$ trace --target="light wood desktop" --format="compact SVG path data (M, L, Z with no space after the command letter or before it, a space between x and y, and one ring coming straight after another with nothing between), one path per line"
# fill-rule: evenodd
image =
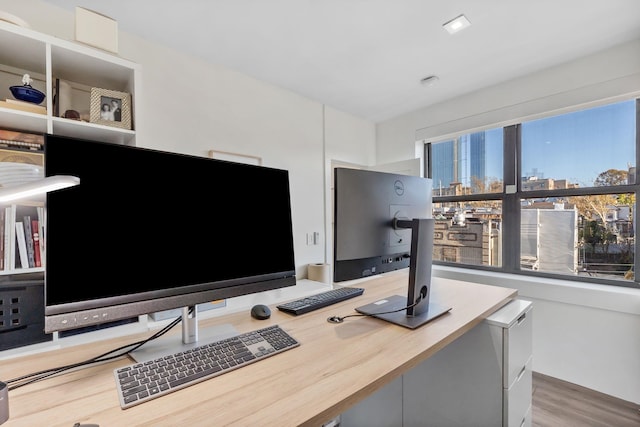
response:
M9 392L10 418L3 427L47 425L72 427L74 423L94 423L102 426L300 426L320 426L350 408L422 362L478 324L485 318L516 297L517 290L438 278L433 279L431 298L453 308L450 312L415 330L404 328L375 318L349 317L340 324L327 323L328 316L356 314L354 308L394 294L405 295L407 287L408 272L400 271L357 283L366 290L363 295L301 316L292 316L281 312L272 304L272 318L262 321L251 318L249 310L200 321L203 327L229 323L240 333L277 323L301 343L299 347L125 410L120 409L113 376L113 369L133 362L127 357L40 381ZM36 371L83 360L149 335L145 333L5 360L0 365L0 379L7 380Z

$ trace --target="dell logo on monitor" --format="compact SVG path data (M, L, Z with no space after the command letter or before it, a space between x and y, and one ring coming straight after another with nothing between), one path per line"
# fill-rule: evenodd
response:
M402 181L398 180L397 179L394 183L394 189L397 195L401 196L404 192L404 185Z

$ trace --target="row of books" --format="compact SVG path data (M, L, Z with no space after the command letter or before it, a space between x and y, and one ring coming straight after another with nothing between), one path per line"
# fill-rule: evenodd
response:
M6 204L0 205L0 271L5 273L23 269L44 267L44 205L23 203L21 204ZM21 163L43 166L44 162L43 150L44 142L44 134L0 128L0 162ZM7 100L7 102L19 105L23 101ZM2 182L3 187L8 182ZM35 107L46 108L39 106L33 104Z
M41 133L36 133L21 131L10 129L0 128L0 148L20 151L25 150L32 151L43 152L44 142L44 135ZM10 161L5 159L0 158L1 161ZM11 155L9 152L7 155Z
M43 267L44 255L44 206L26 206L14 204L0 208L0 270L5 271L17 269L23 269Z

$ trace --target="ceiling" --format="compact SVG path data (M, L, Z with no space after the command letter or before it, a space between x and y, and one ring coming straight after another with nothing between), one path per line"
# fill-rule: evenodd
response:
M44 0L49 3L73 11L77 5L102 13L118 21L119 29L196 56L299 94L337 109L374 122L378 122L504 81L534 72L632 40L640 39L640 0L187 0ZM454 35L448 34L441 25L463 13L471 23L470 27ZM430 86L420 84L422 78L436 74L440 81Z

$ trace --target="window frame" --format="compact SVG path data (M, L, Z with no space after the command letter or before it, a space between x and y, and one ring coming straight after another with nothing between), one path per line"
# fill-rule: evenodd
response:
M636 204L633 210L635 230L637 224L636 217L640 187L638 165L640 165L640 98L632 97L613 102L635 101L636 120L635 149L635 175L634 184L619 185L606 187L584 187L548 190L522 190L521 179L522 173L520 160L522 151L521 123L527 121L523 119L516 123L502 126L503 132L503 191L499 193L488 193L453 196L433 196L433 203L441 203L500 200L502 204L502 266L467 264L448 261L433 260L432 264L474 270L479 270L586 283L603 284L636 289L640 288L640 274L634 274L634 280L624 280L554 273L536 270L526 270L521 268L520 252L521 224L521 200L525 199L549 197L563 197L630 193L635 195ZM423 153L425 176L432 179L432 145L452 139L451 135L446 138L431 138L424 142ZM634 237L634 272L640 272L639 240L635 232ZM563 113L554 112L536 117L536 119L556 116ZM463 131L456 134L453 139L470 132ZM598 108L592 105L585 108Z

